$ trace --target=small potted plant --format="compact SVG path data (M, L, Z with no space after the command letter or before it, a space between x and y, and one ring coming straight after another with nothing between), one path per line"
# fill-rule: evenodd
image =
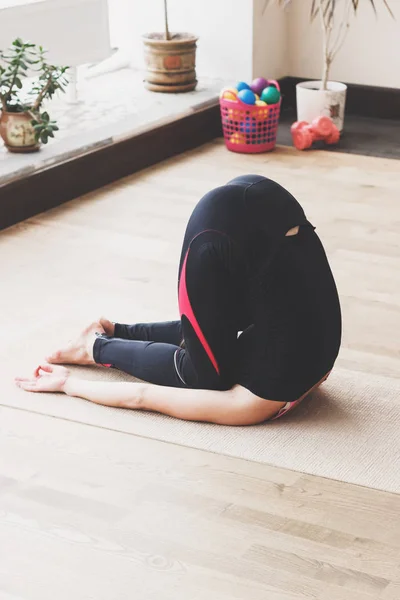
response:
M65 91L68 81L66 77L67 67L58 67L47 63L45 57L46 51L41 47L31 43L25 43L20 39L16 39L8 50L0 51L0 101L1 105L0 128L0 134L6 146L9 151L23 153L37 151L42 143L46 144L58 129L56 122L51 120L49 114L42 108L45 101L50 100L58 90ZM30 89L24 89L23 80L32 75L38 75L32 81Z
M195 66L197 37L187 33L170 33L168 23L168 13L167 0L164 0L164 15L165 29L163 33L150 33L143 36L146 68L145 83L147 89L158 92L183 92L192 91L197 85Z
M329 80L330 70L336 55L343 45L350 25L350 16L352 12L356 14L360 4L359 0L317 0L312 0L311 9L311 21L319 17L322 33L322 52L323 68L321 80L300 82L296 87L297 107L297 120L310 122L318 116L329 116L341 132L343 130L345 106L347 87L344 83ZM289 6L293 0L279 0L280 4L285 7ZM387 0L382 0L385 6L393 17ZM369 0L372 7L376 11L375 0Z

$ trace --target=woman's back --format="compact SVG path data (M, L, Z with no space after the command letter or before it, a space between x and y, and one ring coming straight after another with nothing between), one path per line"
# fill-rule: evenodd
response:
M312 225L300 226L298 235L285 237L266 269L251 277L246 284L248 291L246 302L250 321L254 325L247 335L246 352L252 347L251 360L264 365L264 373L267 377L290 379L297 382L304 382L305 386L321 377L332 368L340 346L341 332L341 311L335 282L323 247ZM249 360L244 356L245 363Z

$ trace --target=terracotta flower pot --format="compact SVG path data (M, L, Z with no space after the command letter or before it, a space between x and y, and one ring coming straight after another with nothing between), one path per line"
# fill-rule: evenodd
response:
M186 92L195 89L197 84L195 67L196 51L196 44L197 38L191 34L183 33L171 34L171 40L166 40L162 33L151 33L143 36L146 69L145 80L146 88L152 91L163 92Z
M0 134L7 148L10 152L21 153L25 153L38 151L40 148L40 143L35 141L35 133L31 124L32 118L28 113L4 112L2 110L0 118Z

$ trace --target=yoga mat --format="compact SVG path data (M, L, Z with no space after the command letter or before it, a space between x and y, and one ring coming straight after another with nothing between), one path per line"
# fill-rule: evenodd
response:
M279 420L251 427L228 427L209 424L185 422L157 414L98 406L87 401L58 394L31 394L16 388L11 378L22 365L20 357L17 361L1 361L8 375L1 396L1 405L122 432L236 457L391 492L400 492L400 438L399 434L400 412L400 380L339 369L333 371L327 382L311 395L291 413ZM131 378L115 370L97 367L73 367L76 376L105 381L135 381Z

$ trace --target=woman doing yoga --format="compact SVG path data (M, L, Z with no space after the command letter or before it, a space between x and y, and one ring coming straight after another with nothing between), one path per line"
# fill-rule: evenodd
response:
M329 375L338 354L341 338L341 314L336 286L322 244L300 205L291 194L278 184L261 176L249 175L238 177L226 184L207 193L196 206L187 226L179 269L178 292L180 321L127 325L100 319L85 329L77 341L51 355L36 370L32 378L15 380L22 389L35 392L62 392L108 406L155 411L183 419L231 425L248 425L279 417L295 406ZM74 377L61 364L101 365L126 372L148 383L86 381Z

